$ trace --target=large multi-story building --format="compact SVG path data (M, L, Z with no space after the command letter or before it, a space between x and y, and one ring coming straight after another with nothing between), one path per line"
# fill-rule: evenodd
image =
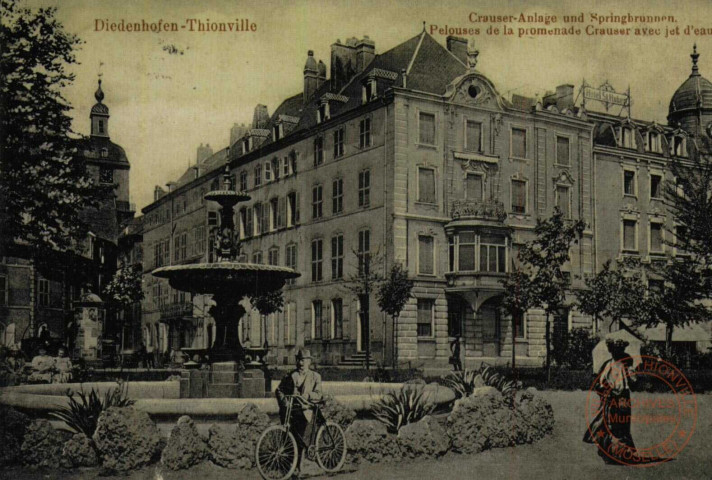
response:
M4 345L19 344L23 338L38 336L45 330L53 338L64 338L68 333L66 329L73 319L73 302L80 299L81 292L87 289L99 294L116 270L120 231L133 216L135 208L129 201L129 163L124 149L109 139L109 107L103 103L104 95L100 82L95 94L96 102L90 113L90 136L75 140L77 155L82 157L87 166L88 176L96 183L114 186L114 195L100 201L98 206L85 208L80 215L90 231L82 252L78 254L57 254L50 264L39 265L30 261L30 254L21 243L12 246L0 261L0 337Z
M244 261L292 266L303 274L286 286L284 311L266 318L250 310L240 324L241 341L269 345L274 362L287 363L297 347L308 346L323 364L351 363L369 349L373 360L447 366L451 336L463 337L465 363L508 361L513 349L519 363L540 364L545 354L545 316L535 309L513 322L500 314L501 282L514 263L519 246L531 239L537 218L549 217L558 206L569 219L581 219L588 225L566 265L573 289L582 288L584 276L594 273L606 260L636 254L645 260L667 253L661 236L675 227L658 196L672 154L683 158L698 131L688 119L712 106L707 81L698 76L696 61L691 79L704 83L697 105L688 80L674 96L669 120L674 127L593 112L574 104L574 85L562 85L539 100L515 96L510 101L499 94L493 82L476 69L478 52L469 49L465 40L449 36L444 47L425 31L380 55L369 37L333 43L329 70L309 52L303 72L303 91L284 100L270 116L265 105L256 106L252 126L226 148L214 154L201 146L196 164L166 192L157 187L154 202L144 209L145 283L144 321L148 344L163 350L173 347L207 347L213 342L207 299L171 290L165 281L149 275L154 268L173 263L211 261L211 231L217 226L216 206L202 200L205 192L220 187L220 175L226 167L238 189L251 195L251 200L236 207ZM374 299L358 298L347 285L360 268L379 269L384 275L395 262L403 263L415 283L413 294L395 326L378 308ZM552 321L554 332L563 334L574 327L591 327L591 319L572 309L561 313Z

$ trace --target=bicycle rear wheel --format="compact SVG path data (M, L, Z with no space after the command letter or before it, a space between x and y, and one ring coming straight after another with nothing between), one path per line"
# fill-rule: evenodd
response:
M274 425L267 428L261 435L256 444L255 457L255 461L259 472L262 477L267 480L282 480L290 478L294 472L297 466L299 452L297 447L297 443L293 435L283 426Z
M318 429L316 440L316 460L320 467L327 472L335 472L341 469L345 461L346 455L346 442L344 433L339 425L330 421L328 421Z

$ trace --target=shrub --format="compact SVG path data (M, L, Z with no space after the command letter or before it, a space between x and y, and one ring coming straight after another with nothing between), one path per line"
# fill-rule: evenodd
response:
M391 433L397 433L401 427L407 424L415 422L432 413L436 406L428 401L423 388L408 385L403 387L398 392L389 392L372 406L372 412L376 419L383 423Z
M74 394L70 389L67 393L69 400L69 405L50 412L51 416L65 422L66 426L64 429L74 433L82 433L91 439L96 429L97 422L101 413L111 407L125 407L133 405L135 401L128 399L128 384L117 382L117 387L106 392L102 399L96 390L92 389L87 395L82 388L77 395L80 401L75 398Z
M460 372L451 372L445 378L446 385L454 391L458 398L464 398L469 396L473 393L474 389L483 386L490 386L495 388L504 396L509 398L521 387L520 383L506 378L503 374L499 373L491 367L485 366L477 370L467 370Z
M586 328L574 328L569 333L567 341L566 353L562 360L563 364L568 366L573 369L584 369L591 368L592 362L592 351L598 342L598 338L592 334L590 330Z
M334 397L331 395L325 394L323 397L324 403L321 408L322 413L326 419L338 423L341 427L345 429L352 424L356 416L356 412L352 409L340 402Z

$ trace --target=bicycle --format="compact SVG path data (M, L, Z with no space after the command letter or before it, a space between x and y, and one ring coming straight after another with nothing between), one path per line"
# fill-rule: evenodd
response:
M344 432L338 424L326 420L321 413L320 406L323 402L311 402L297 395L286 395L287 403L283 424L270 426L262 433L257 442L255 453L255 461L260 475L266 480L282 480L290 478L296 470L299 460L299 450L297 441L301 442L306 458L316 462L325 471L329 473L336 472L342 468L346 457L346 444ZM314 407L314 413L310 423L311 429L309 438L305 440L300 434L298 440L291 431L292 412L295 402L299 402L301 406Z

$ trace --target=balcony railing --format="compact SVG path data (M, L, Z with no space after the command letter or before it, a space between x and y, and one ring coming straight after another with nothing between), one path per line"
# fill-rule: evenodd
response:
M193 303L173 303L160 306L160 316L161 320L173 319L192 316L193 312Z
M451 218L454 220L477 219L502 222L507 218L507 214L502 203L494 200L486 201L458 200L453 202L451 210Z

